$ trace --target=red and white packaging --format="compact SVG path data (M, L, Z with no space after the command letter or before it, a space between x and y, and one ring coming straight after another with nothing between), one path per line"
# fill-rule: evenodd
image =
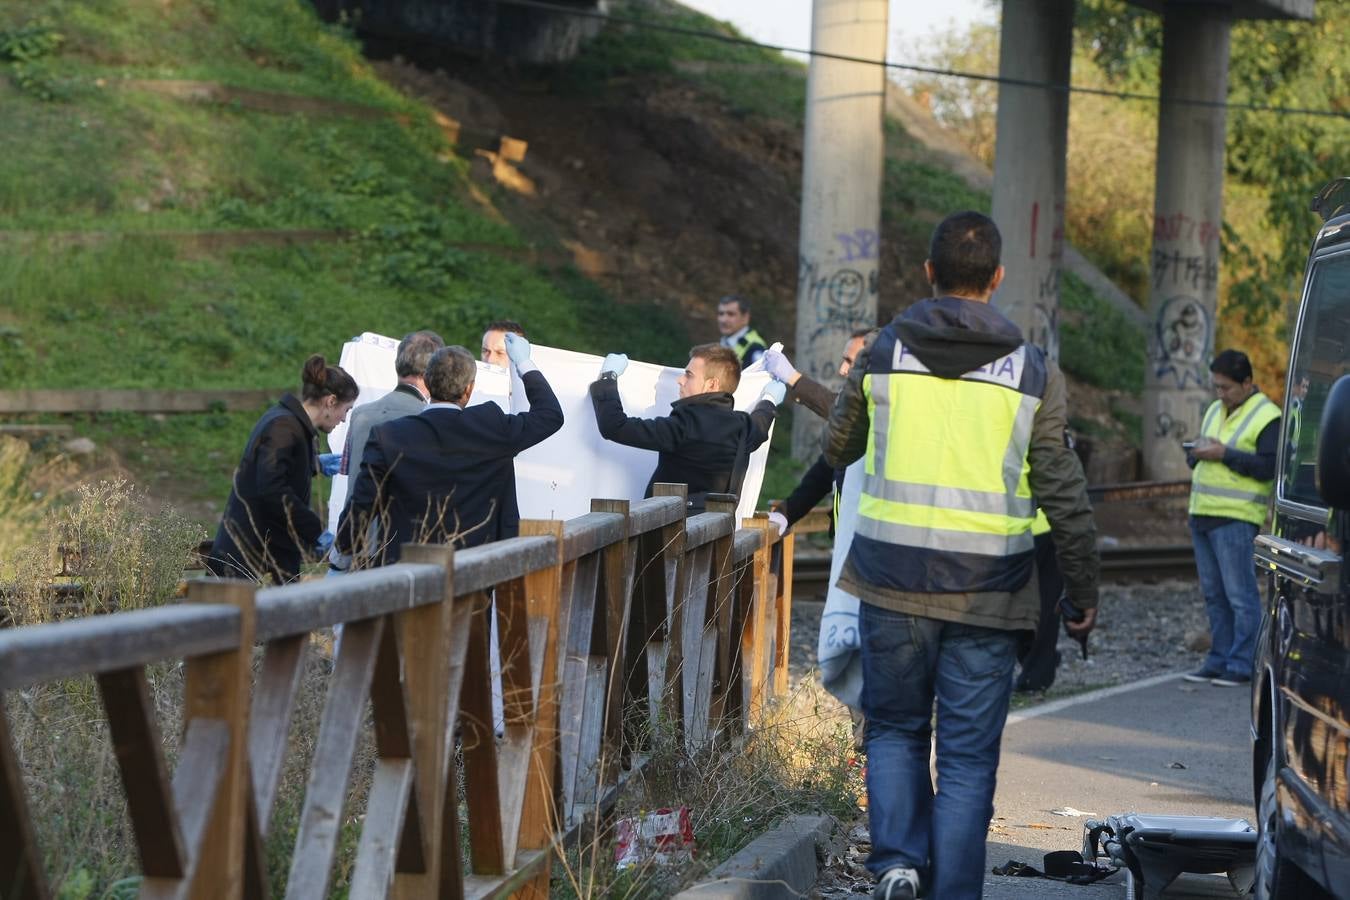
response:
M683 806L677 809L664 808L637 816L620 819L616 826L617 841L615 850L616 868L621 870L648 860L660 865L678 864L692 861L695 852L694 840L689 809Z

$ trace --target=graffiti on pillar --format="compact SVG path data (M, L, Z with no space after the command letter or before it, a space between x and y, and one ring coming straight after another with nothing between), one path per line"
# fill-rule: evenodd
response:
M1208 406L1211 401L1208 395L1188 395L1181 400L1182 405L1191 408L1179 410L1174 414L1169 403L1164 399L1154 421L1154 435L1160 439L1171 438L1180 441L1199 435L1199 425Z
M1176 388L1205 387L1208 381L1207 362L1212 330L1208 312L1199 299L1180 294L1162 303L1155 325L1155 375L1158 380Z
M1057 315L1055 307L1038 302L1034 307L1032 314L1032 322L1028 330L1027 340L1044 351L1049 358L1058 359L1058 340Z
M1169 251L1154 249L1152 263L1154 288L1161 290L1184 288L1195 291L1208 292L1216 290L1218 282L1218 259L1208 254L1184 254L1177 250Z
M1185 242L1198 243L1208 251L1211 247L1217 249L1221 235L1221 229L1218 224L1207 220L1198 220L1181 212L1154 216L1154 242Z
M1063 203L1054 203L1052 226L1050 238L1050 259L1056 261L1062 259L1063 253L1064 229L1064 215L1065 209ZM1029 256L1034 260L1037 256L1037 248L1038 230L1040 215L1040 202L1032 202L1030 221L1030 241Z
M861 228L848 232L836 234L836 238L839 242L844 255L844 262L852 262L858 260L872 260L877 258L879 247L879 236L876 230Z
M815 326L810 333L806 345L798 347L799 365L806 374L827 384L836 380L837 356L847 338L855 329L875 326L876 301L879 291L879 275L876 262L877 250L875 231L859 229L836 235L844 252L840 258L823 261L800 257L799 262L799 317L812 316Z

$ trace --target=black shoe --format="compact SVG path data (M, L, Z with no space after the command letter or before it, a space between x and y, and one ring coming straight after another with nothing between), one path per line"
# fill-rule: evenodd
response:
M1182 676L1183 680L1194 683L1212 683L1213 680L1223 675L1223 672L1202 667L1196 671L1188 673Z
M1250 674L1238 673L1226 673L1211 680L1211 684L1222 687L1242 687L1250 684L1252 680Z

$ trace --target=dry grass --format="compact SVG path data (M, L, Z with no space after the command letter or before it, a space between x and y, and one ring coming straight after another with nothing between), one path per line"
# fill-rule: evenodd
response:
M19 548L31 543L48 512L72 483L74 466L64 457L43 458L34 452L25 441L0 435L0 581L13 577L13 558Z
M565 853L555 867L553 896L569 898L665 898L700 877L782 819L793 813L829 813L840 817L855 815L862 788L861 771L852 748L851 723L846 709L822 689L810 675L768 708L759 726L746 733L691 750L672 729L659 723L648 734L646 764L630 779L609 820L586 841ZM660 866L648 860L622 871L616 871L614 822L619 818L682 805L690 808L696 850L694 862L680 866Z

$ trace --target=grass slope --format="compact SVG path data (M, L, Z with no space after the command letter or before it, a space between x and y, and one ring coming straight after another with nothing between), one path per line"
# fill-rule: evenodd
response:
M342 342L365 329L396 335L421 327L435 328L449 341L475 347L484 323L499 316L519 319L543 343L603 352L615 333L639 357L678 362L689 343L678 321L659 308L619 304L574 271L546 272L480 248L521 248L524 239L483 204L469 199L465 162L445 143L429 109L404 97L376 77L348 36L320 22L303 0L211 0L166 4L148 0L47 0L0 11L0 99L8 125L0 136L0 387L284 387L297 383L300 364L311 351L336 357ZM209 414L156 420L138 416L101 416L81 429L113 445L143 481L182 499L221 500L252 414ZM134 86L140 80L191 79L373 107L387 116L287 115L180 100ZM217 254L188 254L155 234L244 229L318 229L344 233L342 240L291 247L256 246Z

